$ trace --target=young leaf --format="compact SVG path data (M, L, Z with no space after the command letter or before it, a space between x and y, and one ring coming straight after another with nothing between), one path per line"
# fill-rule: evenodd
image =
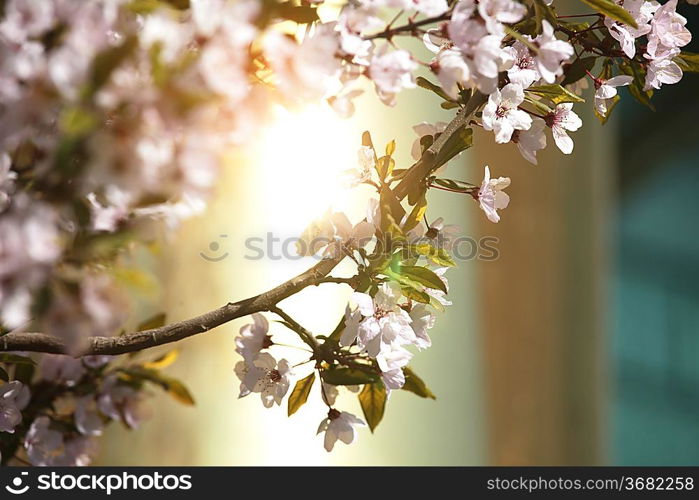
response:
M473 130L470 128L461 128L450 136L446 141L435 160L433 170L445 164L461 152L471 147L473 143Z
M551 101L555 105L562 103L573 103L584 102L584 99L569 91L560 85L556 84L549 84L530 87L525 91L545 98Z
M429 90L433 92L446 101L453 101L453 99L439 86L431 82L424 77L418 76L416 80L417 85L425 89Z
M296 412L307 400L315 380L315 371L308 376L298 381L288 399L288 416L290 416Z
M165 323L166 319L166 314L162 312L154 315L145 320L138 325L138 331L150 330L162 327Z
M429 269L421 266L402 266L401 270L401 274L429 288L440 290L447 294L447 290L446 286L439 276Z
M139 366L135 366L123 370L123 374L132 379L147 381L159 386L179 402L183 404L192 406L196 403L189 391L183 383L176 379L162 374L156 370L149 369Z
M396 147L396 145L395 140L392 140L386 145L385 152L387 156L392 156L395 151Z
M469 194L473 193L479 189L479 187L463 181L441 178L437 178L439 179L434 179L433 183L438 185L449 189L453 191Z
M401 289L404 296L409 299L417 302L426 304L430 304L431 298L428 294L423 291L416 290L415 288L404 286L402 286Z
M367 423L372 433L381 421L384 415L387 398L386 390L382 382L379 381L375 383L365 385L363 389L358 396L359 401L361 406Z
M90 83L85 92L86 98L94 95L109 79L112 73L136 48L138 44L138 38L131 36L126 38L122 44L114 47L111 47L101 52L93 59L90 71Z
M427 205L426 196L423 194L417 202L408 216L403 226L403 231L406 232L410 231L418 225L422 219L427 209Z
M322 377L325 382L332 385L348 385L371 384L377 381L379 378L378 374L354 368L344 367L340 367L338 368L333 368L323 371Z
M561 84L563 86L569 85L574 83L585 77L587 71L591 71L595 64L596 58L595 56L590 56L588 57L580 58L576 60L571 64L564 67L565 78Z
M413 393L421 397L436 400L436 396L432 393L423 380L414 373L410 367L404 367L403 371L405 378L405 383L402 389Z
M0 353L0 362L3 363L15 364L17 365L21 364L35 366L36 364L34 360L28 357L14 354L6 353Z
M683 51L672 60L678 64L683 71L688 72L699 72L699 54Z
M179 353L177 349L174 349L170 351L152 361L146 362L142 366L147 369L158 370L165 368L175 362L178 357Z
M639 28L633 17L627 10L610 0L580 0L584 3L591 7L596 11L610 18L618 21L634 28Z
M427 242L415 245L409 245L408 247L410 251L426 257L436 264L441 266L450 267L456 266L456 264L450 256L447 251L441 248L437 248Z
M395 166L395 160L389 155L380 157L376 163L376 169L380 179L384 180L389 177L392 173Z

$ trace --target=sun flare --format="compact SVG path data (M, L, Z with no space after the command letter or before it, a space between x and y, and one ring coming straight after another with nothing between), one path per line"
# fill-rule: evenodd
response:
M350 201L350 190L342 183L342 173L356 165L357 139L349 123L336 115L328 107L311 107L295 112L279 107L273 122L263 133L260 143L259 159L265 198L271 200L268 216L272 229L299 234L308 223L320 216L329 208L345 208Z

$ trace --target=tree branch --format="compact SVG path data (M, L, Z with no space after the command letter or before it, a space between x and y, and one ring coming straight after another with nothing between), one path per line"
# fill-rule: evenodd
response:
M343 257L323 260L305 272L262 294L233 303L229 303L219 308L190 319L156 328L116 337L89 337L89 347L79 355L112 355L133 352L181 340L185 338L206 332L232 320L258 312L273 310L277 303L309 286L317 283L331 272ZM64 354L69 351L62 339L42 333L19 332L6 334L0 338L0 351L23 351Z
M327 282L349 282L353 279L327 278L328 275L345 256L321 261L307 271L272 289L259 295L226 305L193 318L156 328L116 337L89 337L88 347L78 355L115 355L135 352L180 340L209 331L232 320L258 312L269 311L279 314L277 303L309 286ZM458 132L485 101L486 97L477 91L464 107L458 113L435 142L425 152L420 160L411 167L406 175L395 189L395 193L399 200L406 198L411 183L422 183L435 167L435 160L451 135ZM68 354L68 346L59 338L42 333L18 332L0 336L0 351L22 351L61 354Z

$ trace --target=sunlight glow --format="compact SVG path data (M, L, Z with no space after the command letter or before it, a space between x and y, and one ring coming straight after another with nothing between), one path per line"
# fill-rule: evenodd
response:
M365 216L366 197L361 189L351 189L343 183L343 173L356 166L360 135L350 121L341 119L328 107L315 106L292 112L280 107L275 110L275 119L262 135L255 158L257 168L254 194L264 229L283 241L290 241L299 236L310 222L323 216L328 209L345 212L355 223ZM267 451L257 459L265 465L289 464L291 453L295 465L324 465L341 459L352 450L342 450L333 457L324 451L321 438L312 439L314 432L327 410L320 398L319 386L316 382L307 404L291 419L279 419L279 413L266 410L255 401L255 421L260 430L256 435L258 449ZM282 303L283 310L295 317L303 318L304 326L317 333L326 333L332 330L347 303L350 291L347 287L323 286L309 288ZM309 268L316 261L310 257L301 258L275 257L268 253L265 261L252 263L267 286L273 286ZM277 323L271 323L271 334L285 343L299 345L298 337ZM285 357L293 364L308 358L302 351L281 348L271 350L277 358ZM334 273L351 275L355 270L349 261L338 266ZM311 372L312 364L299 367L299 378ZM280 412L286 411L286 403Z
M341 181L342 173L356 166L357 137L348 123L337 116L327 107L310 107L294 113L280 107L276 111L276 118L263 134L259 154L264 196L270 202L267 213L268 222L273 225L272 230L299 234L311 221L320 216L330 207L340 209L348 203L350 191Z

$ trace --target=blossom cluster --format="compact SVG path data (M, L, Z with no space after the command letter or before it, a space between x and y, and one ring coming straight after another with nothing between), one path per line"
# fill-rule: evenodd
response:
M146 415L142 404L146 396L144 381L164 387L166 382L176 386L175 382L161 374L159 370L175 359L172 353L152 362L139 363L133 361L125 363L110 356L85 356L81 358L50 354L42 355L37 363L32 358L19 354L0 360L8 365L10 360L25 370L14 369L15 379L0 386L0 450L3 460L17 458L38 466L82 466L90 464L98 449L96 441L110 422L120 422L129 429L137 429ZM178 388L180 399L189 399L186 389Z

